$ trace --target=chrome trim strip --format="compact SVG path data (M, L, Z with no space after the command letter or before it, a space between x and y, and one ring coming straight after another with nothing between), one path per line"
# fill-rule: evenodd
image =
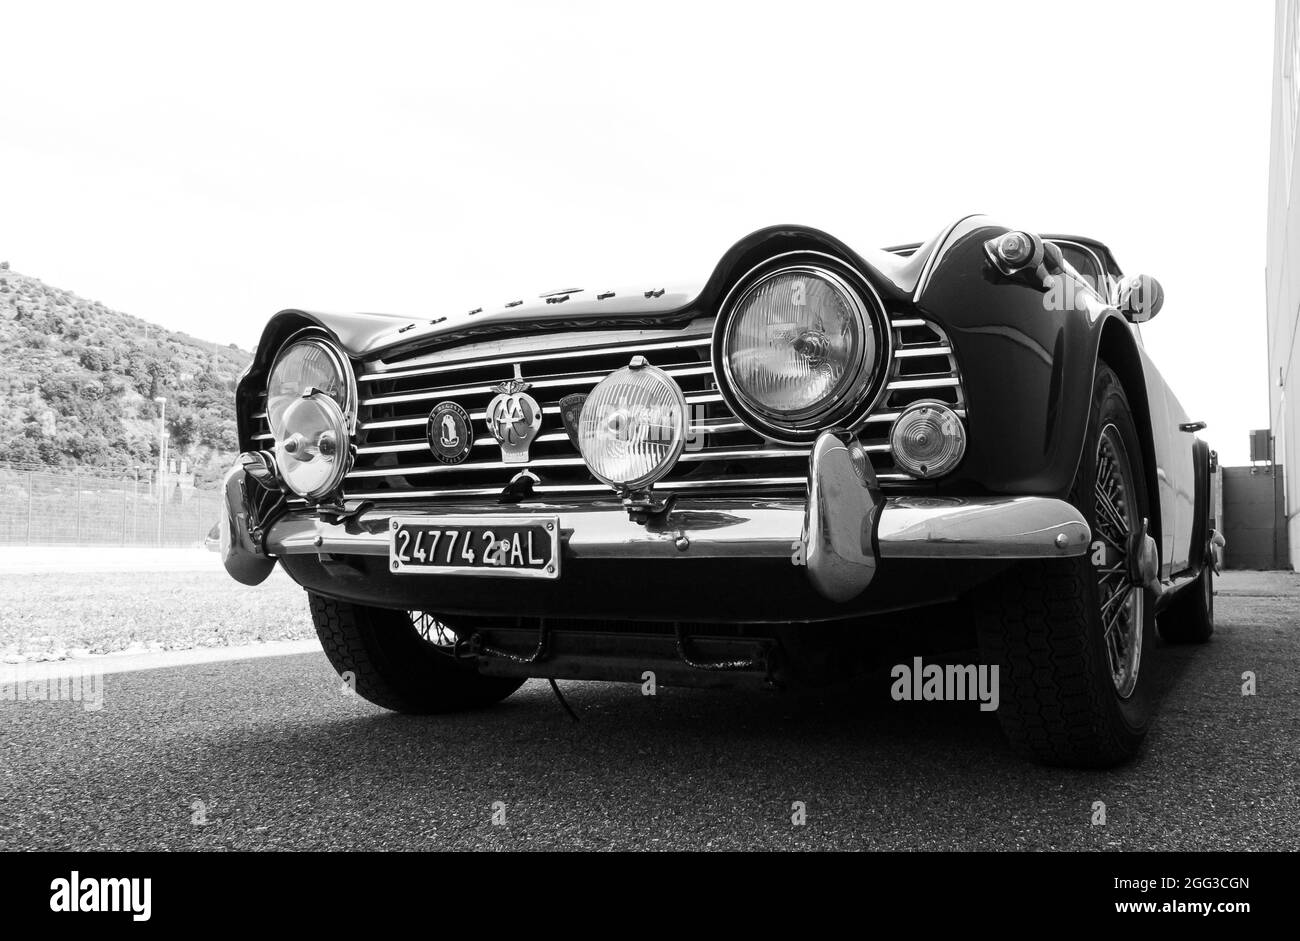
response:
M425 417L365 422L360 425L361 430L383 429L400 427L423 426L427 424L427 416ZM471 419L475 416L471 415Z
M429 450L429 445L427 441L415 441L379 446L358 447L356 451L357 456L376 454ZM477 439L473 444L477 445L484 439ZM488 441L494 441L489 437Z
M893 380L888 383L886 388L891 391L896 390L922 389L959 386L960 381L956 376L921 379L905 379Z
M877 413L867 419L866 424L877 422L892 422L897 420L901 415L903 411L899 411L883 412ZM953 408L954 413L959 417L963 418L967 418L967 411L963 408Z
M347 475L349 479L382 477L413 476L452 472L505 470L517 467L548 467L585 466L583 457L534 458L523 465L509 464L499 461L466 462L454 465L414 465L354 470ZM727 459L762 459L807 457L809 448L769 449L735 449L686 451L678 460L682 462L696 462ZM863 448L868 451L889 451L889 445L871 445ZM406 450L415 450L428 446L417 444L401 446Z
M422 426L427 423L427 416L418 417L367 422L360 425L360 430L401 427ZM697 404L721 401L721 395L714 393L697 393L686 395L686 403L691 404ZM559 414L559 406L546 406L542 408L543 414ZM485 413L480 411L470 413L471 421L482 421L485 417Z
M747 487L800 487L806 484L806 476L786 477L725 478L696 481L661 481L655 485L655 490L728 489ZM485 496L495 497L500 495L502 487L474 488L367 493L354 495L355 499L370 501L397 499L466 497ZM561 485L539 485L533 488L535 493L569 494L574 493L603 493L612 496L612 490L606 484L591 484Z
M376 406L489 393L495 391L494 385L480 385L457 387L443 387L417 392L375 397L361 401L363 406ZM549 388L576 385L595 385L607 378L607 374L579 374L566 376L526 379L532 388ZM663 370L668 376L679 377L712 374L711 364L689 367L670 367Z
M636 341L566 350L562 352L497 358L484 360L469 358L455 362L419 368L369 372L357 377L360 382L407 378L456 370L466 368L483 368L548 361L615 354L629 349L638 353L691 348L710 345L711 339L708 335L679 341L645 344Z
M912 298L913 304L918 304L927 286L937 262L954 230L963 222L977 214L972 214L960 218L945 228L939 237L935 242L934 247L923 264Z
M950 356L952 352L951 346L946 345L937 346L918 346L895 349L895 358L912 358L934 356Z
M470 470L479 471L507 470L528 467L562 467L583 466L585 462L580 456L573 458L551 458L531 459L526 465L492 461L451 465L445 464L400 466L375 469L355 470L346 475L348 479L407 476L421 476Z
M366 446L357 448L357 455L366 455L425 450L429 446L425 439L411 441L395 442L383 445ZM734 422L725 424L691 426L687 438L702 435L708 435L747 430L743 423ZM567 440L569 436L564 432L553 432L540 435L533 442L551 442ZM473 446L480 447L497 446L498 442L490 436L476 438ZM461 467L473 466L474 462L467 460Z
M691 434L719 434L749 431L748 427L741 422L737 421L717 420L715 424L695 425L691 426L690 430Z
M361 494L356 498L371 501L417 498L421 499L463 497L499 497L503 487L458 488L441 490L418 490L394 492L382 492ZM544 486L534 488L534 492L611 492L607 486L598 485L575 485L571 487Z
M751 449L737 448L733 449L692 451L683 453L679 459L683 462L694 462L721 459L763 459L776 458L807 457L809 448L761 449Z

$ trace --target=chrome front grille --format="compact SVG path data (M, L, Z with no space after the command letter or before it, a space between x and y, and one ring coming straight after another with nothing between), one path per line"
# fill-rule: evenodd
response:
M740 423L721 400L710 362L711 320L699 320L681 330L623 330L520 337L385 361L366 361L357 376L359 401L356 462L345 483L346 496L376 500L413 498L451 502L496 497L515 474L527 467L541 479L534 492L579 499L611 494L610 488L593 478L563 429L558 402L567 394L587 391L638 353L673 376L683 389L690 410L692 439L678 463L656 490L755 494L802 491L806 484L808 449L769 442ZM886 394L859 434L883 483L910 479L895 470L887 436L900 409L919 398L936 398L952 404L964 418L965 403L956 364L948 340L939 328L921 319L893 319L895 351ZM526 464L506 464L484 423L485 406L497 393L493 386L514 376L516 367L543 411L543 423ZM438 402L450 400L469 411L476 435L469 457L462 464L446 465L434 460L425 437L428 413ZM265 445L272 438L262 416L254 437Z

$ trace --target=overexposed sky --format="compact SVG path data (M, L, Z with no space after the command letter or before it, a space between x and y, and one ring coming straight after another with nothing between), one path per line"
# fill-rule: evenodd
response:
M968 3L510 3L75 3L0 1L0 259L58 286L202 338L252 347L267 316L287 306L442 314L563 287L632 284L706 274L721 253L744 233L773 222L806 222L866 248L928 237L959 215L978 210L1016 227L1092 235L1110 243L1125 271L1153 273L1166 287L1166 309L1143 330L1148 349L1226 463L1245 463L1248 428L1267 426L1264 272L1273 3L1253 0L1226 6L1166 2Z

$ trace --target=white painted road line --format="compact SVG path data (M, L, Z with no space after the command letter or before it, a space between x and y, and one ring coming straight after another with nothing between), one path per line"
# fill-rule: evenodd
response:
M57 546L0 546L0 575L53 574L129 571L147 572L194 571L222 572L219 553L200 548L156 548Z
M55 661L0 663L0 683L14 683L54 679L74 673L79 675L91 672L106 674L141 671L198 664L303 654L321 651L319 640L281 641L226 647L201 648L184 650L110 654Z

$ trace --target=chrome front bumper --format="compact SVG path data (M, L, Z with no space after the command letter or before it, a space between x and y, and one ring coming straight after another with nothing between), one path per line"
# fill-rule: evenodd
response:
M980 498L881 496L869 461L851 436L826 433L816 443L811 457L808 499L679 499L666 514L643 525L632 521L618 500L585 504L530 503L465 507L375 506L342 523L326 522L307 509L290 512L272 525L260 547L249 533L243 471L237 467L226 478L226 510L222 518L221 553L229 574L245 584L258 584L268 576L278 556L312 553L322 557L390 555L390 518L474 514L489 520L493 514L559 516L564 558L636 560L662 558L733 559L783 559L805 567L811 583L822 596L835 601L849 601L868 588L880 559L1016 559L1076 556L1086 553L1092 535L1079 510L1061 500L1034 496Z

